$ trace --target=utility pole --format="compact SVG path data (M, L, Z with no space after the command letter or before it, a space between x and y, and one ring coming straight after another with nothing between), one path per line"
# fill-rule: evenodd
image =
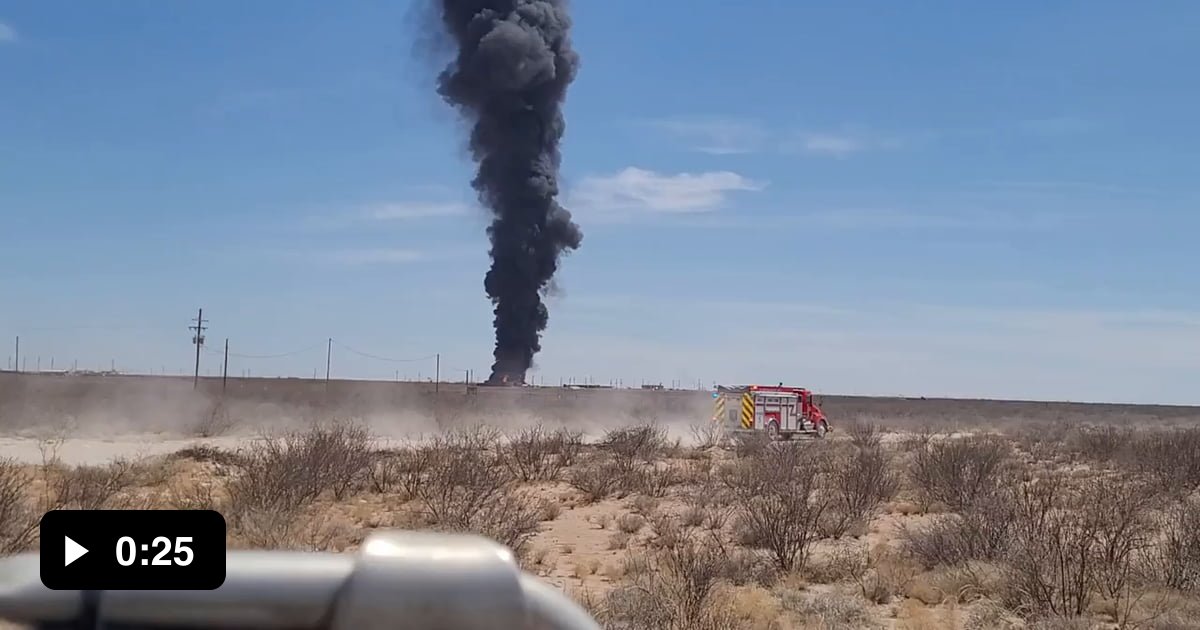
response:
M224 356L222 376L222 392L225 392L227 381L227 373L229 353L228 354L229 346L229 341L226 337L224 348Z
M15 356L13 364L14 371L20 372L20 336L16 336L16 341Z
M438 393L440 384L440 353L435 355L435 394Z
M193 386L194 390L198 388L198 381L201 350L205 340L203 332L207 327L204 325L205 321L202 316L202 308L199 308L195 326L189 326L189 330L195 331L192 341L196 348L194 377Z
M332 339L328 337L327 342L327 358L325 380L325 384L327 390L330 379L331 359Z

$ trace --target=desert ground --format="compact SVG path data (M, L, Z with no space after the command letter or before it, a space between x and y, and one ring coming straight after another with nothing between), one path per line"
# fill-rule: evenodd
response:
M524 569L559 587L590 610L606 628L638 630L850 628L1200 628L1200 408L1022 402L824 397L822 403L836 430L826 438L772 444L760 439L731 439L708 425L712 398L705 392L531 388L470 388L457 384L332 382L256 379L205 379L195 391L189 378L75 377L0 374L0 554L36 547L38 517L49 508L213 508L227 517L231 547L351 551L375 528L428 528L482 533L514 549Z

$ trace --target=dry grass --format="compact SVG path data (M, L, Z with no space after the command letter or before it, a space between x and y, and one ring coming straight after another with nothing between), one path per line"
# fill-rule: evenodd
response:
M251 443L235 453L201 446L155 460L112 462L103 466L64 466L48 444L45 462L34 466L0 460L0 553L35 547L40 513L52 508L171 507L218 509L225 515L233 547L351 550L377 526L479 532L513 548L527 569L574 592L607 628L684 630L822 628L1184 627L1200 608L1200 463L1198 429L1143 430L1046 424L1001 435L921 433L897 435L872 422L852 425L825 439L772 444L753 437L734 442L731 449L688 450L670 442L660 426L645 422L610 432L592 445L573 431L535 427L505 435L481 425L451 429L424 442L382 451L363 426L330 422Z

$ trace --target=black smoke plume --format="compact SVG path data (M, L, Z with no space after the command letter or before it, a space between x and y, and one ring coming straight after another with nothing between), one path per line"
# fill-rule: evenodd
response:
M455 46L455 59L439 74L438 91L472 126L469 145L479 169L472 183L484 205L494 213L489 230L492 264L485 278L485 289L494 304L495 350L490 383L520 384L540 347L540 336L548 322L548 312L542 298L556 271L561 253L579 248L583 235L568 211L558 204L559 144L566 126L561 107L580 62L569 41L570 20L566 0L437 0L445 33Z

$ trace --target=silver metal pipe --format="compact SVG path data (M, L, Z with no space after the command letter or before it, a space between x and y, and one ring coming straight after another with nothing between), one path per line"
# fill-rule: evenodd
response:
M0 619L35 626L85 622L99 629L111 625L129 628L227 628L365 630L401 627L416 630L507 628L537 630L599 630L600 626L564 594L519 569L509 549L474 535L382 530L370 534L357 554L250 551L232 551L227 554L226 580L220 588L207 591L103 591L94 594L95 606L86 606L83 591L49 591L40 581L38 553L0 558Z

